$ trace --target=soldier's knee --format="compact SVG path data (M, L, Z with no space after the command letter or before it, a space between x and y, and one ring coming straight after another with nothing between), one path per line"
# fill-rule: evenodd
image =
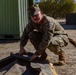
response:
M56 49L54 53L54 54L59 55L61 55L62 51L63 51L61 47L60 47L56 48Z

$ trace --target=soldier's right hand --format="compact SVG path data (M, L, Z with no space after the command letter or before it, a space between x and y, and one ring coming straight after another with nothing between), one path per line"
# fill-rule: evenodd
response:
M27 53L26 52L24 48L24 47L21 46L20 48L19 55L23 55Z

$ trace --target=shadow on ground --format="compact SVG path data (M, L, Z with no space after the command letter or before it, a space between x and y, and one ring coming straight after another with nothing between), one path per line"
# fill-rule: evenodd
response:
M12 43L19 42L21 40L17 39L0 39L0 44L8 43Z

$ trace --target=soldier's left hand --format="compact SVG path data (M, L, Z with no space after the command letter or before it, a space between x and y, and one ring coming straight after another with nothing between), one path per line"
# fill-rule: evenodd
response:
M35 54L30 58L30 62L31 61L37 57L39 56Z

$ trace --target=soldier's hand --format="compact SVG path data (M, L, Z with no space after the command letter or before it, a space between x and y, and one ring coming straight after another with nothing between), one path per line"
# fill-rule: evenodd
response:
M37 57L39 56L35 54L30 58L30 62L31 61Z
M27 53L26 52L24 48L24 47L21 46L20 48L19 55L23 55Z

